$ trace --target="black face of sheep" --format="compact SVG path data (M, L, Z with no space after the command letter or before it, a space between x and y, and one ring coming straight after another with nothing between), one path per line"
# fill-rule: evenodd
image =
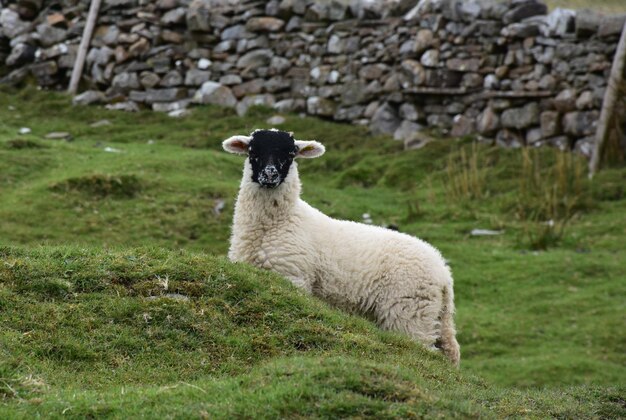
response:
M294 139L291 134L283 131L261 130L254 132L248 146L248 156L252 169L252 180L261 186L267 188L275 188L283 182L287 175L298 150Z
M300 157L311 158L321 156L325 149L320 143L313 141L303 141L295 140L292 133L273 129L269 130L256 130L249 136L234 136L224 141L223 146L226 151L238 154L247 154L252 173L251 180L264 188L275 188L282 184L288 174L293 162L294 158Z

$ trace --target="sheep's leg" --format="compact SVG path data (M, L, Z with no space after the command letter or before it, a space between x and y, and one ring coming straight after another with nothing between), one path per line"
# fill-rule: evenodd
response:
M379 312L379 324L381 328L404 333L422 344L427 348L433 350L440 350L453 364L458 365L460 357L459 345L456 341L454 323L452 317L454 307L449 295L444 288L443 293L434 295L427 294L397 297L383 310Z
M457 367L460 363L460 347L456 339L456 330L453 318L454 310L454 305L452 291L446 287L443 288L442 299L443 303L440 316L441 322L440 337L436 345L449 360Z

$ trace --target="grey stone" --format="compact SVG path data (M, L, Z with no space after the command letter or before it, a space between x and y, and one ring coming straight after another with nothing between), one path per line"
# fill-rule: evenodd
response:
M555 98L553 102L554 106L558 111L562 113L575 110L576 108L577 93L576 89L569 89L569 88L561 91Z
M219 81L220 84L228 86L234 85L238 85L242 84L242 80L240 76L238 75L232 74L229 74L222 76Z
M247 20L245 27L247 31L254 32L278 32L284 27L285 23L283 20L277 18L271 17L255 17Z
M14 39L19 35L28 31L30 26L29 22L25 22L21 20L19 14L7 7L3 7L0 12L0 34L3 34L6 38L10 39Z
M603 16L599 26L598 32L598 36L603 37L619 36L626 20L626 14L622 14L615 16Z
M237 104L236 109L238 115L241 116L245 115L250 107L257 106L262 106L270 108L274 106L275 102L275 97L270 94L264 94L260 95L249 95L244 98Z
M75 105L87 105L104 103L106 100L104 93L99 91L89 90L75 96L71 102Z
M565 133L575 137L580 137L593 135L596 131L599 114L597 111L588 111L584 112L570 112L565 114L563 118L563 129Z
M161 23L165 25L175 25L180 24L184 22L187 14L187 10L182 7L170 10L163 15L161 19Z
M286 118L284 116L280 115L274 115L266 120L266 123L271 126L275 126L284 124L286 122Z
M193 0L188 7L186 15L187 27L190 31L201 32L207 32L211 31L210 17L212 7L206 0Z
M210 81L206 81L194 95L193 100L194 103L207 104L213 104L233 108L237 105L237 99L229 88L218 83Z
M514 22L518 22L524 19L534 16L541 15L545 15L547 12L547 8L546 4L538 1L532 0L529 0L520 2L515 6L505 13L503 17L503 21L506 25Z
M481 60L476 58L463 59L457 58L453 58L446 61L446 67L451 70L465 72L479 72L481 65Z
M403 120L397 129L394 131L393 136L395 140L406 142L406 141L410 141L418 136L418 132L422 131L425 128L421 125L412 121L407 120Z
M183 84L183 78L179 71L175 70L171 70L171 71L165 74L160 81L160 85L164 87L172 87L179 86Z
M394 108L387 103L385 103L379 107L374 114L371 121L370 126L371 131L375 134L394 134L400 125L401 122Z
M255 35L247 31L244 25L239 24L225 29L221 32L221 41L228 40L235 40L251 38L255 36Z
M139 89L141 87L137 73L130 73L124 72L117 75L113 78L112 85L112 89L119 92L124 92L135 89Z
M266 49L258 49L245 54L238 59L236 65L238 68L255 69L259 67L263 67L269 65L274 54L273 54L272 50Z
M182 110L186 109L190 104L191 101L189 99L186 99L173 102L153 103L152 105L152 109L157 112L166 112L168 113L173 111Z
M526 144L530 146L531 146L540 141L543 139L542 129L538 127L534 127L529 129L526 131Z
M344 52L346 42L344 38L342 38L335 34L333 34L329 39L327 46L327 52L331 54L340 54Z
M52 140L60 140L71 141L72 139L72 135L68 132L51 132L47 134L46 133L45 139Z
M35 59L35 53L37 49L33 46L28 44L22 43L18 43L12 50L10 54L7 58L5 62L7 66L11 67L20 66L33 62ZM51 58L50 56L45 58Z
M412 121L418 121L420 118L420 113L414 104L408 103L403 103L399 108L399 114L402 119Z
M49 47L53 45L61 42L65 40L67 36L67 31L63 29L51 26L47 24L41 24L37 26L37 33L39 37L40 44L44 47Z
M593 92L588 90L581 92L576 101L576 108L579 110L585 110L594 108L595 104Z
M574 145L574 152L582 155L588 158L591 158L594 149L595 139L593 136L588 136L577 140Z
M145 71L140 74L140 82L143 87L147 89L153 88L154 87L158 85L160 81L160 78L156 73Z
M210 80L212 75L211 71L196 69L191 69L186 72L184 84L187 86L199 86L206 82Z
M404 141L404 150L415 150L420 149L430 143L436 140L424 132L416 131L412 137Z
M139 92L144 94L139 96L139 98L143 98L143 101L137 101L140 102L145 102L148 104L152 104L156 102L171 102L186 98L187 96L187 90L179 88L169 88L165 89L149 89L144 92ZM139 91L131 91L130 96L131 101L134 101L134 94Z
M520 108L514 108L505 110L502 115L501 120L503 127L521 129L526 128L539 123L539 105L535 102L531 102Z
M358 119L362 117L365 107L360 105L356 105L348 107L338 107L333 117L335 120L342 121L353 121Z
M413 85L418 86L422 85L426 79L426 73L422 65L418 61L411 59L406 59L402 61L401 66L402 70L410 77Z
M428 67L438 67L439 65L439 50L435 49L431 49L426 51L421 55L420 62L423 66Z
M35 76L39 84L43 86L49 86L55 83L55 78L53 77L58 71L58 67L56 61L45 61L47 62L38 63L31 65L30 69L31 73Z
M128 101L124 102L119 102L105 105L106 110L113 110L129 112L137 112L140 110L138 104L135 102L131 101Z
M518 131L505 128L497 132L496 139L496 144L502 147L511 148L521 148L524 144L524 139Z
M309 97L306 102L307 109L307 113L313 115L317 115L321 116L330 117L334 115L337 107L337 105L334 101L327 99L319 97L313 96L315 97Z
M561 116L558 112L554 111L543 111L540 116L540 124L542 137L546 138L556 136L561 134Z
M453 125L451 130L450 135L454 137L464 137L473 134L475 131L475 126L473 120L461 114L457 114L453 119Z

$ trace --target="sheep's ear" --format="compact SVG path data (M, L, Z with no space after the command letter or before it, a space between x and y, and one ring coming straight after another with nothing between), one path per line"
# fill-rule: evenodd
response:
M325 151L325 147L320 143L316 141L304 141L296 140L295 143L298 148L298 151L296 157L307 158L315 158L323 155Z
M247 136L240 135L236 135L229 138L223 141L222 145L225 151L236 154L242 154L244 155L248 153L248 148L251 138Z

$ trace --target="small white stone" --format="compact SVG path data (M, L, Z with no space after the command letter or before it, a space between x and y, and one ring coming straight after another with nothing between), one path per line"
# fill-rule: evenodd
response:
M198 66L197 64L198 69L205 70L209 68L212 64L213 63L209 60L210 59L202 58L198 61Z
M19 135L20 134L22 134L22 135L31 133L32 130L30 128L26 127L23 127L18 130Z

